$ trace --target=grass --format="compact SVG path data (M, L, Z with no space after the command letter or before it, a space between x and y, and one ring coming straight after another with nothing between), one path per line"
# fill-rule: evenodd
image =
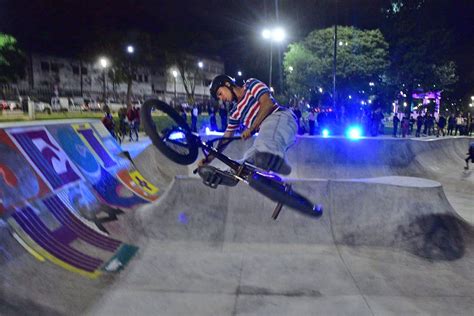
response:
M36 119L33 121L57 120L72 119L100 119L104 116L104 112L54 112L50 114L44 113L36 113ZM13 112L8 116L4 115L0 115L0 123L4 123L23 122L31 121L28 115L21 112ZM210 126L209 116L207 114L203 114L198 117L198 122L197 124L199 128L206 126ZM166 116L160 115L152 114L154 120L158 126L163 126L163 124L169 124L164 121L170 121ZM119 126L118 116L115 112L113 115L116 126ZM187 121L190 126L191 124L191 118L188 114ZM220 128L220 118L221 117L217 116L217 123ZM140 131L143 131L143 127L141 123Z

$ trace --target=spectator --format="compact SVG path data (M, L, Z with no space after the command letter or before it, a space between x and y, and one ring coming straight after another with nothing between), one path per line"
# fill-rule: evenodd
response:
M187 117L186 112L184 107L181 107L180 110L180 115L187 124Z
M439 137L441 132L443 137L446 135L445 130L446 122L446 118L441 114L439 117L437 124L438 128L437 133L437 137Z
M430 136L433 134L434 134L434 117L428 113L426 115L426 119L425 123L427 127L427 135Z
M474 119L470 112L469 115L469 128L468 135L471 136L474 131Z
M216 112L213 106L211 105L209 105L208 110L210 121L210 130L212 131L216 131L218 130L216 118Z
M295 107L293 110L293 112L295 115L297 119L296 120L298 126L297 128L298 134L302 135L301 134L302 130L301 126L301 122L302 114L300 109L298 108L300 107Z
M448 119L448 135L452 135L453 133L454 127L455 129L456 120L454 116L454 114L451 114L449 118Z
M314 135L315 131L315 114L313 109L312 108L309 112L308 116L309 128L309 135Z
M138 141L138 135L139 117L139 113L135 107L136 106L130 106L127 112L126 116L129 123L129 141L133 141L132 134L135 134L136 138L136 141Z
M407 135L409 131L409 121L408 114L405 114L401 122L401 128L402 136L404 139Z
M457 118L456 116L455 125L456 123L455 128L454 135L456 136L459 130L459 135L463 134L462 133L463 125L464 121L462 115L460 114L458 114Z
M414 126L416 122L415 118L411 115L410 117L409 124L409 134L412 135L413 135Z
M102 122L106 128L114 138L116 138L115 129L115 125L112 114L110 113L110 109L106 104L103 108L105 113L104 116L101 121L103 121Z
M393 137L397 137L397 133L399 122L400 124L400 119L398 117L398 113L394 113L393 120Z
M197 125L198 117L199 113L197 105L195 104L192 109L191 122L191 128L193 132L197 132Z
M221 131L225 131L225 130L227 126L227 102L224 102L220 101L219 104L219 113L221 120Z
M119 124L119 129L121 136L121 138L125 137L126 133L126 112L127 112L126 108L122 107L123 108L120 108L118 112Z
M371 135L375 137L376 136L378 136L382 119L383 119L383 115L380 108L376 108L378 109L372 113L371 122Z
M421 128L422 128L424 121L423 117L420 113L417 117L417 121L416 122L417 126L416 133L416 137L420 137Z
M317 118L316 118L320 132L321 134L322 132L322 131L326 126L326 114L324 110L321 110L317 116Z

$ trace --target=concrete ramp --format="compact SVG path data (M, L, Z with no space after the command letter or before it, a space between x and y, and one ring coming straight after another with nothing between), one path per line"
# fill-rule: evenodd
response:
M111 138L100 122L88 121L75 121L62 124L11 126L0 129L0 148L4 153L0 159L1 175L0 211L12 230L12 236L31 254L40 261L48 260L70 271L94 278L105 272L119 271L130 259L138 248L109 237L102 223L114 219L125 210L156 199L157 188L145 181L131 163L118 155L120 149Z
M214 190L201 185L199 178L177 177L165 195L154 204L146 206L135 212L134 229L144 233L139 243L143 251L140 256L123 275L115 291L107 293L102 301L89 309L92 314L139 313L217 315L261 314L286 315L332 314L376 315L399 314L467 314L474 308L474 278L471 271L474 266L472 226L459 217L446 200L441 185L434 181L417 178L395 176L366 179L349 180L294 180L294 187L315 201L324 201L327 213L319 220L312 220L286 208L276 222L270 218L274 204L245 185L230 188L220 187Z

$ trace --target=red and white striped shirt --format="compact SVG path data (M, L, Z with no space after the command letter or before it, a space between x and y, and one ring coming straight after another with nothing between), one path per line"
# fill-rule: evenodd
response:
M242 98L230 111L229 122L227 126L226 132L232 132L238 129L242 125L249 129L256 117L261 105L259 101L260 97L267 92L275 105L276 103L272 96L268 87L262 82L256 79L252 78L246 81L243 87L245 92Z

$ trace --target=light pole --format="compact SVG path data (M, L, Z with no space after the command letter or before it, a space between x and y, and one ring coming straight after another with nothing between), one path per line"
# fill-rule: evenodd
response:
M132 56L134 53L134 46L130 45L128 45L126 49L128 56L128 68L127 85L127 89L126 102L127 108L132 105L131 104L131 99L132 85L133 79L132 60Z
M201 72L202 72L202 70L204 65L202 61L199 61L198 64L198 66ZM202 102L204 102L204 93L205 93L204 91L205 87L204 89L204 84L202 84L203 88L202 98ZM201 74L201 83L203 82L202 73Z
M176 107L177 97L177 93L176 86L177 76L178 74L176 70L174 70L173 69L172 74L174 78L174 101Z
M269 77L269 85L271 88L272 84L272 80L273 48L273 42L279 43L283 41L285 39L286 35L284 29L280 27L276 27L271 30L269 29L264 29L262 32L262 36L265 40L269 40L270 42L270 56ZM281 77L280 80L281 82Z
M103 70L103 93L104 105L106 105L107 104L106 99L106 69L108 65L108 61L106 58L102 57L99 62Z

